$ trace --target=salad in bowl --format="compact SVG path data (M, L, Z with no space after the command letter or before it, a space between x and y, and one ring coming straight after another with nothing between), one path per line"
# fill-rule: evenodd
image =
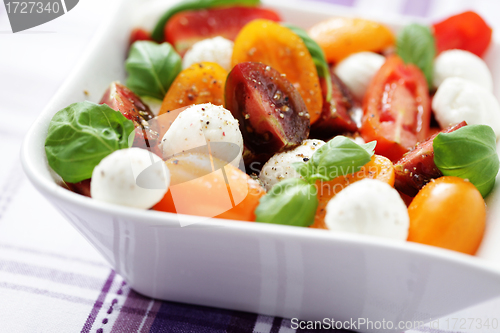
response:
M500 106L493 94L492 76L482 56L491 42L492 29L474 12L461 13L430 26L411 23L395 34L384 24L360 18L336 17L321 21L306 30L283 21L278 11L260 6L258 1L191 1L174 6L164 13L152 31L136 28L130 34L130 48L124 65L128 75L125 84L112 82L99 103L83 102L74 103L56 113L49 124L45 150L50 167L60 176L68 189L94 199L114 204L181 214L324 229L330 232L350 232L432 245L474 255L481 243L486 223L486 207L484 199L492 190L499 167L496 140L500 134Z
M475 13L463 13L432 25L415 25L407 18L396 23L367 17L338 6L310 7L289 4L261 5L253 1L190 1L146 13L144 22L154 21L157 28L141 28L131 19L138 8L129 8L124 0L103 27L84 58L27 135L22 152L23 165L31 181L137 292L156 298L306 320L363 318L393 320L431 320L500 294L500 272L470 253L484 258L484 247L495 253L498 191L492 189L498 169L496 147L498 103L491 93L491 71L497 75L491 55L499 50L486 23ZM461 21L475 27L472 32L462 27ZM488 47L486 66L481 57Z

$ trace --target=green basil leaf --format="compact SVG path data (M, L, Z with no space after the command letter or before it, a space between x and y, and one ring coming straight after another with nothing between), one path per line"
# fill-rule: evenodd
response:
M294 162L296 163L292 163L292 166L299 174L301 176L305 179L309 179L310 173L310 171L307 163L303 162Z
M439 170L446 176L454 176L469 180L479 190L483 197L487 196L493 187L500 165L499 158L496 149L496 137L494 132L489 126L483 125L468 125L450 133L441 133L435 137L433 141L434 155L434 161Z
M127 61L126 59L125 67L129 75L125 85L140 97L147 96L162 100L167 92L170 86L182 68L181 58L169 43L158 44L148 41L137 41L132 45Z
M260 4L260 0L186 0L178 3L168 9L161 17L155 26L153 30L151 35L154 40L158 42L163 42L165 37L164 32L165 26L170 18L174 15L178 13L183 11L205 9L222 6L235 6L239 5L244 6L256 6Z
M290 178L282 181L273 186L271 190L264 196L260 200L259 205L255 211L257 222L280 224L307 227L313 223L318 203L317 194L317 190L314 184L310 184L303 180L298 178Z
M106 105L99 105L86 101L73 104L57 112L53 117L49 125L48 132L45 143L45 150L50 167L67 182L75 183L90 178L94 167L105 157L117 150L129 147L128 137L134 130L134 124L119 112L112 109Z
M433 76L433 63L436 53L435 40L433 35L431 32L429 27L417 24L411 24L403 28L404 29L398 34L397 41L397 53L403 60L406 64L413 64L420 68L425 75L429 88L432 88L433 84L432 78Z
M374 153L374 149L376 145L376 140L363 145L359 145L351 140L344 136L336 136L316 151L306 165L308 166L307 177L305 175L307 171L301 170L301 175L310 182L314 182L318 180L328 181L337 177L354 173L360 170L362 166L369 162Z
M326 58L322 49L308 34L305 30L299 27L286 23L282 23L282 25L290 29L301 38L308 50L311 55L316 66L317 72L319 77L325 78L326 83L327 87L327 92L326 101L330 102L332 95L332 85L330 71Z

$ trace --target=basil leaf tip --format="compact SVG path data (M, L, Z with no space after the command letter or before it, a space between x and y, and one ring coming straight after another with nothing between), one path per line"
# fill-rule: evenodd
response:
M449 133L441 133L435 137L433 141L434 157L434 162L443 175L459 177L463 179L468 179L479 191L483 197L487 196L494 186L496 177L500 167L500 163L496 148L496 135L490 126L484 125L468 125Z
M271 190L264 196L260 200L259 205L255 211L257 222L280 224L307 227L313 223L318 203L317 194L317 190L314 184L310 184L303 180L298 178L290 178L282 181L273 186Z
M260 0L188 0L186 1L182 1L170 7L160 18L156 24L153 30L151 35L154 40L158 42L163 42L165 39L164 32L165 26L172 16L178 13L183 11L194 10L206 9L221 6L234 6L238 5L247 6L255 6L260 4Z
M134 125L132 121L126 118L119 112L104 104L100 105L86 101L72 104L56 113L49 124L48 132L45 142L45 151L49 165L65 182L76 183L91 177L94 167L105 157L117 150L129 147L129 136L134 130Z
M167 43L158 44L150 41L137 41L132 46L125 64L125 68L129 75L126 82L126 86L139 96L143 97L148 96L162 101L164 97L173 81L180 72L182 68L182 63L181 58L171 45Z
M433 85L433 64L436 53L435 39L429 27L415 23L407 26L398 34L396 43L397 53L403 60L406 64L413 64L420 68L424 74L430 90Z

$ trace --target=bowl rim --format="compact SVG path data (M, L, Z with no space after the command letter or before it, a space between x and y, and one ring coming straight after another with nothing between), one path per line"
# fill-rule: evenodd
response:
M22 166L28 178L43 195L53 197L60 201L100 213L118 217L133 219L135 223L139 223L150 227L163 228L180 227L178 214L149 210L144 210L98 201L73 192L46 178L42 173L42 169L46 168L50 171L48 164L42 165L37 163L31 152L45 147L36 140L47 131L45 119L50 118L57 112L54 105L66 92L66 87L81 74L82 69L99 44L105 38L104 34L96 33L88 45L87 49L67 78L47 105L32 124L23 141L20 153ZM401 241L356 234L340 232L329 232L324 230L266 223L250 222L212 218L206 218L188 215L180 215L183 219L191 224L184 228L215 227L223 227L239 232L284 236L298 239L302 238L336 242L340 244L350 244L354 246L368 246L403 252L407 254L412 253L445 261L459 265L464 265L488 274L492 274L500 279L500 265L485 259L437 247L405 241ZM301 7L296 3L284 4L273 0L263 2L267 6L276 6L296 10ZM115 10L112 17L101 24L100 29L104 31L111 29L119 14ZM399 19L389 19L382 22L389 24L398 24ZM122 6L125 0L112 0ZM337 16L343 16L344 10ZM414 17L400 15L404 17Z

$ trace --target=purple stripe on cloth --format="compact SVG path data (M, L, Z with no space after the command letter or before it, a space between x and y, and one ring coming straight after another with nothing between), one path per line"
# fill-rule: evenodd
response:
M3 282L0 283L0 288L3 288L12 290L25 292L33 294L40 295L48 297L66 301L74 303L91 305L93 302L92 300L73 296L60 293L53 292L32 287Z
M406 0L405 4L404 4L402 13L406 15L411 15L416 16L425 17L428 15L431 4L433 0Z
M148 333L150 330L152 326L158 312L162 304L162 302L155 300L152 307L146 315L146 318L143 326L140 332L143 333Z
M283 321L282 318L276 317L275 317L273 321L272 326L270 332L271 333L278 333L281 327L282 321Z
M106 296L110 289L113 281L116 274L114 270L111 271L101 290L101 292L94 304L92 309L80 333L89 333L102 306Z
M355 0L315 0L318 1L324 2L326 3L338 5L347 6L351 7L354 6Z
M130 290L129 294L128 294L123 306L125 308L139 309L144 310L140 312L131 314L126 311L121 311L112 328L111 333L118 333L126 331L137 332L145 317L148 315L147 310L150 303L153 300L139 294L132 290Z
M101 284L101 280L96 278L75 273L59 271L59 270L23 263L11 261L0 260L0 270L14 274L33 277L63 284L76 286L93 290L99 290Z
M225 332L232 323L231 328L233 332L251 332L254 326L255 320L249 325L236 328L234 326L239 320L234 318L246 317L249 313L200 306L169 302L163 302L148 333L179 332L201 332L205 333L216 332Z
M243 329L249 329L249 331L253 331L258 315L252 313L236 312L232 317L230 322L226 330L226 333L238 333L243 331Z

